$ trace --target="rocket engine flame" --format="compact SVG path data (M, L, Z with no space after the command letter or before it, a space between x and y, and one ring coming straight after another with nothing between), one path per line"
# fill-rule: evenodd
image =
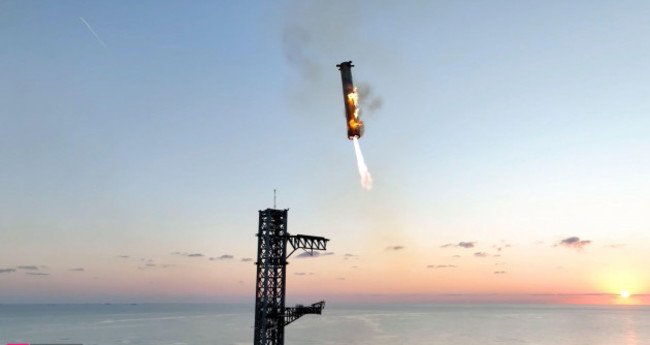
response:
M353 111L348 122L349 134L352 133L352 137L358 138L362 135L363 123L359 118L359 109L358 102L359 98L356 87L354 87L353 91L347 94L347 102L349 106Z
M357 161L357 165L360 177L360 181L363 188L370 190L372 187L372 177L367 167L363 156L360 147L357 136L352 138L354 146Z
M359 108L358 107L358 100L359 98L356 87L354 87L353 91L348 94L347 95L347 101L354 107L354 111L353 116L354 114L355 119L358 119Z

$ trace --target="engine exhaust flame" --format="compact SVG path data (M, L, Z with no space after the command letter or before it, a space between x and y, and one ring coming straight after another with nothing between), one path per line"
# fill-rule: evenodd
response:
M360 181L363 188L370 190L372 187L372 177L367 167L363 156L360 147L357 136L352 138L354 146L357 162L358 169L360 177Z
M363 122L359 118L359 108L358 104L359 96L357 92L357 88L354 87L353 91L347 94L347 101L349 108L353 109L353 118L351 115L348 124L348 130L352 137L358 138L362 135Z
M355 86L353 91L347 94L347 100L351 105L354 109L354 113L353 114L355 119L358 119L359 108L358 107L358 101L359 97Z

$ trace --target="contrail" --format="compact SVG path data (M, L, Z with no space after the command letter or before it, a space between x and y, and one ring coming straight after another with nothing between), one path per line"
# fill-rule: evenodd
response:
M94 30L86 21L83 17L79 17L79 18L85 25L98 41L106 48L107 48L107 46Z
M360 175L362 187L368 190L372 189L372 177L365 163L360 147L357 137L355 137L351 140L353 140L357 161L358 169Z

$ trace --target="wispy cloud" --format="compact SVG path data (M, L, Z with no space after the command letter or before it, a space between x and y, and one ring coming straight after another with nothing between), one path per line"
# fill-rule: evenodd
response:
M19 266L15 267L18 269L25 270L38 270L38 267L34 265L21 265L23 266Z
M88 29L101 45L107 48L107 46L105 43L99 36L86 20L82 17L78 17L81 21Z
M454 265L427 265L427 268L435 269L448 268L455 268L458 266Z
M490 254L483 252L475 252L473 255L476 257L484 258L488 256Z
M397 246L390 246L386 247L386 250L389 251L398 251L404 249L404 247L399 245L395 245Z
M294 275L300 276L304 276L307 274L304 272L295 272Z
M504 249L510 248L513 246L504 242L506 241L502 241L502 243L491 246L494 248L498 251L502 251Z
M234 258L234 256L233 255L225 254L218 257L210 257L209 259L210 261L221 260L230 260Z
M508 272L504 271L494 271L493 274L505 274Z
M476 242L474 242L466 241L468 242L462 241L455 244L454 243L450 243L442 245L441 248L457 247L466 248L471 248L475 247Z
M12 273L16 271L15 269L11 268L8 268L4 269L0 269L0 274L3 273Z
M609 244L611 245L607 245L604 247L613 249L625 247L627 245L625 244Z
M348 253L347 253L343 255L343 259L345 260L349 260L353 259L357 260L359 259L359 255Z
M30 273L26 273L26 275L37 276L48 276L51 274L47 273L35 272L37 273L28 272Z
M171 254L176 255L188 257L203 257L204 255L200 253L194 253L178 252L174 252Z
M130 257L127 255L119 255L116 257L124 259L128 259Z
M579 250L583 249L586 245L590 244L592 242L589 240L582 240L581 241L579 237L572 236L574 237L569 237L562 240L555 244L554 247L557 246L562 246Z
M324 252L314 251L312 252L306 251L296 255L296 258L308 258L312 257L331 256L335 254L332 252Z
M317 257L321 256L321 253L316 251L312 252L311 252L305 251L307 252L303 252L297 255L296 254L296 258L310 258Z
M68 270L70 271L81 272L85 271L85 269L83 268L72 268Z
M254 260L251 258L243 258L239 261L244 262L250 262Z

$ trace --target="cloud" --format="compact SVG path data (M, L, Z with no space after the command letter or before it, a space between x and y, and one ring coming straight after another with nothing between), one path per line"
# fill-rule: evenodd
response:
M160 267L164 268L162 269L166 268L176 266L172 264L162 264Z
M484 258L488 256L490 254L488 254L484 252L475 252L473 255L476 257Z
M233 255L225 254L218 257L210 257L209 259L210 261L221 260L229 260L234 258L234 256Z
M17 269L26 270L38 270L38 267L33 265L24 265L22 266L17 266Z
M494 248L498 251L502 251L503 249L510 248L513 246L509 244L508 244L503 241L502 242L501 244L497 244L492 246Z
M396 251L404 249L404 248L405 247L397 245L399 246L390 246L386 247L386 250L391 251Z
M589 240L582 240L581 241L579 237L572 236L574 237L569 237L562 240L555 244L554 247L557 246L562 246L579 250L583 249L586 245L590 244L592 242Z
M325 252L320 255L325 256L331 256L336 254L333 252Z
M144 266L149 267L156 267L156 264L150 263L148 263Z
M343 259L346 260L354 259L358 260L359 259L359 255L347 253L343 255Z
M16 270L12 268L9 268L5 269L0 269L0 274L3 273L12 273L16 271Z
M26 275L37 276L48 276L51 274L47 273L43 273L39 272L34 273L28 272L30 273L26 273Z
M314 251L315 252L310 252L306 251L296 255L296 258L306 258L317 257L321 256L320 252Z
M254 260L251 258L243 258L242 257L241 262L250 262Z
M172 255L176 255L188 257L203 257L204 255L200 253L193 253L177 252L173 252Z
M127 259L130 257L127 255L118 255L117 257L120 258Z
M493 274L505 274L508 272L504 271L494 271Z
M627 245L625 244L610 244L612 245L607 245L604 247L614 249L624 247Z
M461 256L459 255L452 255L453 258L461 258Z
M458 266L454 265L427 265L427 268L437 269L442 268L455 268Z
M295 272L294 275L303 276L307 275L306 274L305 272Z
M455 244L451 243L442 245L441 248L457 247L468 248L472 248L475 246L476 242L466 242L462 241Z
M71 271L82 272L86 270L83 268L72 268L68 270Z

